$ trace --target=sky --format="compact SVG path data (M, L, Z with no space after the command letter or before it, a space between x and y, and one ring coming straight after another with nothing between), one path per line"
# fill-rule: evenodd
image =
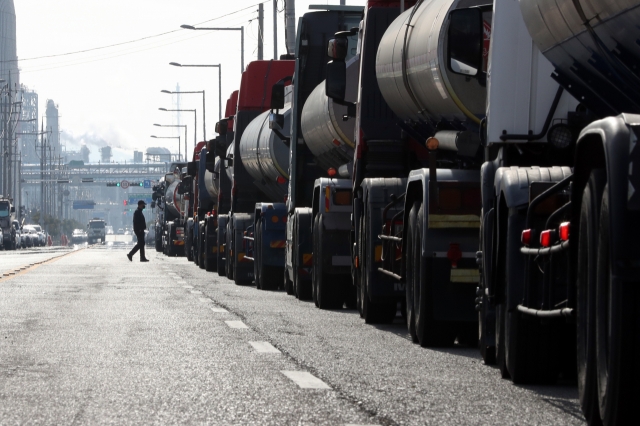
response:
M59 107L61 138L67 150L78 150L83 142L91 149L90 162L99 161L98 148L107 144L113 148L114 161L132 161L134 149L142 151L151 146L162 146L178 152L178 139L152 139L151 135L162 137L180 136L184 154L184 128L156 127L154 123L165 125L177 124L175 113L159 111L158 108L175 109L178 96L161 93L162 89L175 91L178 84L181 91L205 91L207 139L215 137L214 126L218 118L218 68L201 67L192 68L169 66L170 62L198 65L222 65L222 110L231 92L238 89L240 81L240 31L196 31L180 29L181 24L209 27L245 27L245 65L257 58L258 22L258 0L113 0L106 2L79 0L14 0L17 20L17 48L22 83L38 93L40 117L44 114L47 99L52 99ZM273 0L264 2L264 59L273 59ZM180 109L196 109L197 118L196 139L203 140L202 94L186 94L180 96ZM179 124L186 124L188 148L192 153L194 139L194 113L182 112ZM340 0L296 0L296 20L312 4L339 4ZM278 54L286 53L284 34L284 12L278 14ZM346 5L365 5L365 0L347 0ZM284 0L276 0L279 11L284 8ZM85 50L89 52L66 54ZM103 49L93 49L119 44Z

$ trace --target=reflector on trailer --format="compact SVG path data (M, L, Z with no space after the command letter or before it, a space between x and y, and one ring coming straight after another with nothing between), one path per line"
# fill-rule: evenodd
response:
M527 229L522 231L521 239L521 243L526 246L530 246L532 232L531 229Z
M540 242L541 246L546 247L550 247L552 243L552 231L550 230L544 230L540 235Z

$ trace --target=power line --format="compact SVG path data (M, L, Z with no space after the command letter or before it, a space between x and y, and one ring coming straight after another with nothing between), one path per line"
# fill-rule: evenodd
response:
M177 29L175 30L169 31L154 35L144 37L137 39L119 43L87 49L77 51L58 54L40 56L36 57L21 59L15 59L3 61L0 61L0 63L7 62L21 62L28 61L73 55L115 47L135 43L153 38L155 38L181 31L185 31L182 29ZM206 21L195 24L195 25L199 25L221 19L228 16L235 14L254 7L260 4L260 2L252 5ZM265 0L262 4L272 0Z

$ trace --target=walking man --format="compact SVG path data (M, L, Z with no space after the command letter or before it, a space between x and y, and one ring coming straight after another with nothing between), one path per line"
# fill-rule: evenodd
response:
M146 203L142 200L138 200L138 207L134 213L133 218L133 226L134 232L137 238L137 243L131 251L126 255L131 262L134 254L140 249L140 262L146 262L150 261L145 257L145 236L144 231L146 228L146 221L143 213Z

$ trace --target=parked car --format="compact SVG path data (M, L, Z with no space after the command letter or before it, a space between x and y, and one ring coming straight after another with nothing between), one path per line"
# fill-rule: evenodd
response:
M79 245L88 243L88 237L86 232L82 229L74 229L74 230L71 236L70 243L72 245Z
M23 242L25 247L38 247L38 235L34 225L25 225L22 230L23 238Z
M20 224L17 220L12 221L12 225L15 230L15 241L14 241L16 250L17 249L22 248L22 230Z
M38 246L45 246L47 238L46 234L40 225L33 225L33 227L36 231L38 236Z

